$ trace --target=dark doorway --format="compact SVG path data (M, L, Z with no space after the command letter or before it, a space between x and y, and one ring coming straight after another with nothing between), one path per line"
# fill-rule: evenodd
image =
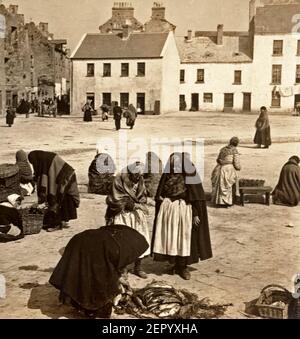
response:
M243 93L243 111L246 112L251 112L251 93Z
M17 108L18 106L18 95L17 94L13 94L12 99L12 106L13 108Z
M295 95L295 108L300 107L300 95L298 94L299 95Z
M199 95L198 93L194 93L192 94L191 103L192 101L191 107L191 111L199 111Z
M224 111L228 110L232 110L234 106L234 94L232 93L225 93L224 96Z
M185 95L180 95L180 98L179 103L180 101L179 110L182 111L186 111L187 106L185 98Z
M112 102L111 101L111 93L103 93L102 102L103 105L111 106Z
M145 114L145 93L137 93L137 109L139 114Z

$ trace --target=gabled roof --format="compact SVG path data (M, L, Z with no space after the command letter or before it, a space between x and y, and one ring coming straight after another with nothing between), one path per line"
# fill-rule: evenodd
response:
M244 34L233 36L227 36L224 34L222 45L217 45L215 33L214 36L207 36L195 37L190 41L186 41L186 38L177 38L177 44L182 64L183 63L243 63L252 62L251 41L250 36L245 36Z
M267 6L257 8L257 12L255 18L255 34L288 34L292 33L295 26L300 20L293 20L294 16L300 13L300 4L284 4L282 5L265 5Z
M83 39L79 46L72 55L71 59L120 59L143 58L160 58L168 37L168 33L131 33L127 39L122 39L122 35L108 34L87 34Z

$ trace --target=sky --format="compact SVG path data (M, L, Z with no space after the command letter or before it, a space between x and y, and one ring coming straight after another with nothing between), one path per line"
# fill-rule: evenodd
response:
M6 0L0 1L6 5L15 4L19 5L19 13L25 14L25 20L26 22L31 20L38 24L40 22L48 22L50 32L54 33L56 39L65 38L68 40L68 46L72 50L76 47L82 36L86 33L98 33L98 27L111 17L111 9L116 0ZM164 0L162 1L166 8L166 18L171 22L177 26L176 35L186 35L188 29L197 30L216 30L218 24L224 24L224 30L241 30L245 31L248 29L249 7L248 0ZM135 16L140 22L144 23L150 19L152 5L155 0L128 0L135 7Z

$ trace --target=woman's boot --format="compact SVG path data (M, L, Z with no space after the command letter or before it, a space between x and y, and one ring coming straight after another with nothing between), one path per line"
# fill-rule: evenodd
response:
M186 262L185 258L177 258L176 263L176 274L178 274L181 278L185 280L189 280L191 279L191 275L188 268L186 264Z
M143 260L139 259L135 262L134 273L135 275L143 279L147 279L147 274L143 271L141 267L142 261Z

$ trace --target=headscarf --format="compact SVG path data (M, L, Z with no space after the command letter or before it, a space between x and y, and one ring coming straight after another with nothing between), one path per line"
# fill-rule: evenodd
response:
M182 153L176 152L171 155L166 166L160 182L156 196L156 200L159 200L163 193L167 180L172 180L172 177L176 176L180 179L177 179L184 184L186 191L186 198L189 202L198 201L206 201L205 193L203 188L201 179L198 173L196 168L192 162L188 153ZM172 159L176 156L181 157L182 161L182 169L181 173L174 173L171 165Z
M54 153L42 151L34 151L29 153L28 158L34 169L34 174L36 177L40 177L41 175L46 174L47 175L52 162L56 154Z
M25 151L23 150L19 150L16 154L16 164L19 168L19 172L21 181L25 181L24 180L28 181L32 181L33 177L32 170L28 161L27 155Z

